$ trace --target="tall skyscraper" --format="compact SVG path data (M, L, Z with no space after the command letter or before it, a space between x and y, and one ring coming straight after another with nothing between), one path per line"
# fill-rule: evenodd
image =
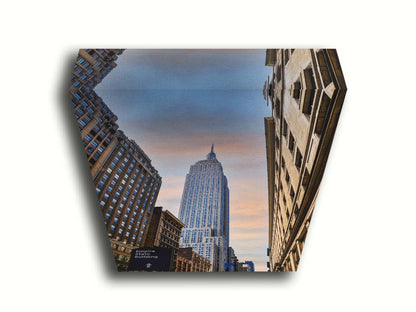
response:
M95 179L97 174L117 144L117 134L118 126L116 122L117 118L111 110L95 92L94 89L110 71L117 66L115 62L123 50L119 49L80 49L74 68L71 83L70 92L72 96L72 106L78 125L93 179Z
M72 77L70 91L72 98L72 105L91 172L96 190L99 204L102 212L118 270L126 270L132 249L143 246L148 232L148 228L162 181L158 171L151 165L151 160L135 141L130 139L119 129L116 116L97 94L94 90L95 86L101 82L109 72L117 66L115 62L123 50L119 49L81 49L76 60Z
M227 179L223 172L222 164L217 160L214 151L214 145L212 145L211 152L207 154L207 159L199 161L190 167L190 171L187 175L181 202L179 217L186 227L182 230L180 243L181 247L191 247L202 256L208 258L212 264L212 271L224 271L224 265L227 260L227 255L229 243L229 192Z

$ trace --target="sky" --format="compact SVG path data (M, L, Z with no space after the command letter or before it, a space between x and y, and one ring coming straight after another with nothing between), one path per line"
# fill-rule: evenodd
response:
M162 178L161 188L156 204L178 216L185 179L191 165L200 160L205 159L213 142L218 161L222 163L224 173L227 177L230 193L230 244L240 261L250 260L255 263L256 271L266 271L268 234L267 180L264 117L272 115L263 97L263 85L271 69L265 66L265 50L128 50L124 51L116 61L117 67L94 89L118 117L118 124L129 138L135 140L152 160L152 164L158 171Z

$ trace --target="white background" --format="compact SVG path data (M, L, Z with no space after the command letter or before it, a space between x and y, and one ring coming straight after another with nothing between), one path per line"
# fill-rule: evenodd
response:
M414 284L416 279L415 224L415 104L414 89L416 72L414 42L415 18L410 1L346 1L339 4L335 1L203 1L79 1L38 1L8 2L2 5L0 21L2 40L0 75L1 83L1 248L1 311L100 311L187 310L210 311L220 305L221 310L246 311L270 310L279 311L414 311ZM347 95L298 273L293 274L221 275L130 275L114 273L98 209L94 205L94 193L78 136L66 95L72 63L79 47L166 48L206 47L253 48L278 47L298 48L321 47L337 49L348 87Z

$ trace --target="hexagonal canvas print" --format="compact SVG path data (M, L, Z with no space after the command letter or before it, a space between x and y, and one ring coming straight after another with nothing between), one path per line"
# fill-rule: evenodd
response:
M301 257L312 216L346 92L346 87L337 53L335 49L252 49L248 50L142 49L80 49L74 65L70 90L73 109L97 197L97 209L101 210L105 227L118 271L139 272L267 272L296 271L302 264ZM314 248L311 241L307 248Z

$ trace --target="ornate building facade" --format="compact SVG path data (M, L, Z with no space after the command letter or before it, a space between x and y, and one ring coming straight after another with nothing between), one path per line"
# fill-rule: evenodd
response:
M268 104L271 103L272 116L265 119L266 146L268 181L269 223L269 245L268 254L270 258L269 267L271 271L297 271L300 258L326 164L344 99L347 90L336 51L331 49L268 49L266 53L266 66L272 66L273 72L266 82L263 92Z
M227 179L223 172L222 164L215 158L214 147L212 144L211 151L207 156L207 159L199 161L191 167L186 179L180 207L179 217L186 226L182 231L181 239L180 243L181 247L192 247L202 256L206 257L212 264L212 271L224 271L224 265L227 260L227 256L229 240L229 192Z
M155 207L151 222L150 221L149 230L146 239L145 243L145 247L160 247L167 248L172 250L172 256L170 264L170 271L175 271L176 267L177 258L179 247L179 241L182 229L185 225L176 217L172 213L167 210L162 210L162 207Z
M209 260L196 252L190 247L186 248L180 248L178 254L176 268L176 272L211 272L211 264Z

